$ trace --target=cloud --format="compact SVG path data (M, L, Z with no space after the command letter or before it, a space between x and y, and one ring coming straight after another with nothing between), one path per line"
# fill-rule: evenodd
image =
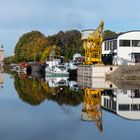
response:
M56 33L61 30L65 30L76 29L80 30L88 28L96 28L100 20L103 19L105 20L105 28L110 29L116 31L120 31L132 29L140 28L140 24L139 17L140 19L139 10L139 6L140 2L137 0L130 1L126 0L120 1L122 0L107 0L105 1L101 0L95 1L97 0L88 0L84 1L78 0L24 0L5 0L0 2L0 20L1 18L0 26L0 41L7 45L4 47L8 50L5 55L11 55L18 40L19 36L28 31L35 30L39 30L46 35Z

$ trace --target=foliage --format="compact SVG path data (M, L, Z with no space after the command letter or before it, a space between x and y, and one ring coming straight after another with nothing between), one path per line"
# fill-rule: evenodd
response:
M38 31L34 31L27 33L26 33L21 37L20 38L15 48L15 60L16 62L29 61L42 61L49 57L50 53L53 48L54 45L55 47L56 56L59 57L62 55L64 55L65 60L67 61L73 58L73 54L78 53L84 54L83 43L81 37L81 33L77 30L71 30L65 32L61 31L56 34L46 37L43 34ZM116 34L115 32L110 30L106 30L104 33L104 40L111 38L113 38L117 36L117 32ZM9 58L9 63L11 60L11 58Z
M55 53L55 57L56 57L60 58L61 54L60 55L61 49L61 48L55 45L47 47L46 47L44 51L42 53L40 61L41 60L42 61L46 59L47 58L49 58L51 52L54 48Z
M63 105L63 104L75 106L80 104L83 100L83 93L81 90L76 92L79 92L77 93L74 91L69 90L69 88L65 87L57 87L53 88L49 87L49 85L44 81L33 78L28 78L27 75L21 73L20 75L13 75L14 77L14 82L15 88L18 94L20 99L25 102L31 105L38 105L40 104L47 99L47 100L51 100L56 102L61 105Z
M5 57L4 60L4 64L9 65L7 64L16 63L15 58L15 56L11 56L9 57Z
M72 31L63 32L61 31L57 34L50 36L46 37L41 33L37 31L33 31L25 34L20 38L15 48L15 60L18 62L27 61L40 61L44 60L49 57L49 55L55 44L55 50L57 58L58 57L60 57L60 55L64 55L67 60L71 59L74 53L80 52L78 53L83 53L82 42L81 38L81 34L79 31L75 30L70 30Z
M109 30L105 30L104 33L104 40L107 40L108 39L117 37L117 33L113 31Z
M39 61L41 57L42 53L46 47L47 45L47 40L45 36L41 33L37 31L33 31L28 33L27 33L22 36L19 40L15 48L15 58L17 62L28 61Z

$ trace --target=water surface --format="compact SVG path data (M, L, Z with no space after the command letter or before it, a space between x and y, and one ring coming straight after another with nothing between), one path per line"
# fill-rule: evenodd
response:
M101 96L91 96L90 98L85 94L85 90L81 89L76 86L72 87L64 79L57 85L55 80L59 80L57 79L49 81L48 79L46 80L30 77L21 74L19 75L15 74L11 75L5 73L1 74L0 101L0 139L5 140L32 140L30 139L39 140L95 140L107 140L111 139L116 140L121 140L128 139L126 140L138 139L140 135L139 131L140 127L140 104L139 89L128 89L122 90L118 89L101 91Z

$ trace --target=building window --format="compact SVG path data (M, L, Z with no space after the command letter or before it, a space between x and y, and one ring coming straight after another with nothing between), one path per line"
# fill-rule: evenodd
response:
M113 48L114 50L117 49L117 40L113 40Z
M132 53L131 56L131 58L135 60L135 63L140 63L140 53Z
M109 42L107 42L107 50L109 50Z
M128 104L120 104L119 107L119 111L126 111L130 110L130 105Z
M127 47L125 46L130 47L130 40L121 40L120 39L119 44L121 47Z
M132 46L135 47L140 47L140 40L132 40Z
M105 50L107 50L107 42L105 42Z
M140 104L131 104L131 110L134 111L139 111L140 109Z

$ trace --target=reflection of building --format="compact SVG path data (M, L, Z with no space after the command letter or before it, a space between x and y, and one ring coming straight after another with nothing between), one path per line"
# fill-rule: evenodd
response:
M0 87L3 87L3 82L4 82L2 73L0 71Z
M117 114L118 115L127 119L130 119L135 120L140 119L140 90L134 89L132 90L117 90L111 91L113 90L108 90L104 91L103 95L102 96L102 107L108 110Z

